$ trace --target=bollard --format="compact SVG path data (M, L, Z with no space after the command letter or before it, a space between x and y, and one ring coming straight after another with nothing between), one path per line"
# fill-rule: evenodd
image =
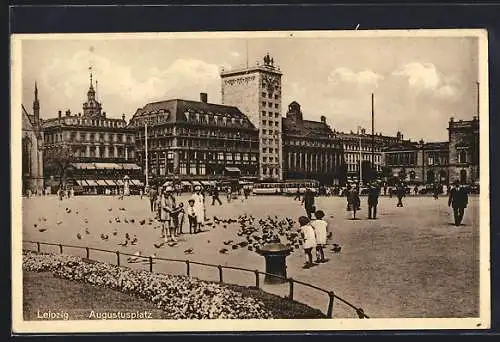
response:
M150 271L152 274L153 270L153 259L150 255L149 257L149 261Z
M290 278L288 279L289 283L289 299L292 300L293 300L294 290L294 283L293 278Z
M90 259L90 250L87 246L86 248L86 258L89 259Z
M59 244L60 254L63 254L63 248L62 244Z
M219 280L222 284L223 280L223 276L222 267L223 266L219 265L217 267L219 271Z
M187 275L189 278L190 274L190 264L189 260L184 261L186 262L187 271Z
M36 242L37 246L37 252L40 253L41 251L41 249L40 242Z
M329 302L327 316L331 318L333 318L333 307L335 295L333 291L329 291L331 292L328 292L329 298Z
M259 281L259 272L260 271L256 270L253 272L255 273L256 281L256 287L258 290L260 286Z
M120 266L120 255L119 251L116 251L117 261L117 266Z

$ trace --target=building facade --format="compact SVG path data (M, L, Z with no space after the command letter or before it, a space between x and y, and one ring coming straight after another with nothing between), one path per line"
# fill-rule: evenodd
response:
M36 83L34 93L35 97L33 103L33 114L29 114L26 110L24 106L22 106L22 141L22 189L24 195L28 190L32 192L41 191L44 187L43 160L43 135L42 126L40 118L40 105L38 95L38 91Z
M282 119L283 135L283 179L315 179L326 185L339 184L342 182L343 170L342 166L344 162L342 150L342 144L331 129L326 122L326 118L322 115L320 122L307 120L304 120L300 106L301 105L294 101L288 105L286 117Z
M135 163L135 132L128 127L124 115L119 119L107 117L96 97L91 75L89 89L87 93L87 100L83 105L83 113L73 114L68 109L64 116L60 110L57 117L45 120L43 122L45 153L45 174L53 187L67 182L80 186L94 192L100 192L104 189L123 185L121 180L125 177L129 177L134 185L140 186L141 180L136 178L140 175L140 169Z
M275 64L273 59L267 54L264 58L264 63L244 68L221 72L221 104L238 107L246 115L257 129L260 147L259 168L259 180L270 180L281 181L283 177L283 149L281 103L282 99L281 86L281 71Z
M432 142L426 143L422 140L418 142L405 141L398 144L391 145L384 148L384 164L390 171L389 178L394 178L418 184L430 184L437 183L448 184L449 180L449 174L448 170L449 162L449 146L448 142Z
M149 178L156 178L186 180L217 180L236 177L257 178L259 174L258 165L259 148L258 131L246 115L241 112L237 107L208 103L207 93L200 93L200 101L192 101L176 99L146 104L143 108L138 109L133 116L128 127L136 132L137 163L146 169L146 142L145 135L147 130L147 157Z
M383 171L384 162L383 157L384 148L403 141L404 137L399 131L395 136L385 136L380 133L373 135L366 133L366 129L362 128L355 132L352 131L348 133L340 132L335 132L336 136L341 140L344 154L346 178L354 181L358 181L361 175L362 184L370 180L371 166L373 162L375 171L379 174ZM372 144L373 146L373 154L372 151Z
M452 117L449 121L448 127L449 139L449 174L451 180L459 180L460 182L470 184L479 181L479 159L480 153L479 146L479 118L475 115L472 120L461 120L455 121Z

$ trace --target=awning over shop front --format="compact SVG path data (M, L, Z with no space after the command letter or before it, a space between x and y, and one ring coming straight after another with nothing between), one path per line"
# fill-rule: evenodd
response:
M121 169L120 165L115 163L93 163L95 164L95 168L100 169Z
M71 163L70 165L74 167L76 169L96 169L94 163Z
M225 167L225 170L229 172L240 172L240 169L236 167Z
M203 185L198 181L191 181L192 185L196 186L197 185Z
M116 186L116 185L115 181L111 180L105 180L105 182L106 182L108 186Z
M122 180L118 179L119 180L115 180L116 185L121 186L125 185L124 184Z
M94 180L85 180L85 181L88 185L89 186L98 186L98 183Z
M130 180L130 183L135 186L144 186L143 182L139 180Z
M184 186L191 186L191 183L187 181L181 181L181 185Z
M173 186L173 182L171 181L166 181L162 186L164 187L169 186Z
M211 185L209 181L201 181L202 185Z
M103 180L96 180L97 185L100 186L108 186L108 184Z
M80 186L84 186L87 184L82 180L75 180L76 183Z
M138 170L142 169L136 164L132 163L122 163L121 165L123 169L132 170Z

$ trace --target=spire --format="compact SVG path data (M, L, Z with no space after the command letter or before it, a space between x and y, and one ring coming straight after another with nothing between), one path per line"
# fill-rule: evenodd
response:
M35 118L35 121L38 125L39 120L40 104L39 105L38 93L37 82L35 81L34 95L33 108L33 114Z

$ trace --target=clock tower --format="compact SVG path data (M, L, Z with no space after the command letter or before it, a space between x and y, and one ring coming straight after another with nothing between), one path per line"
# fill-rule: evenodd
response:
M221 98L222 104L234 106L240 109L252 122L259 129L259 175L261 180L270 180L279 181L283 180L282 158L282 127L281 104L282 100L281 79L282 74L279 68L275 66L274 59L267 54L263 59L263 64L258 63L254 66L226 71L222 71L221 76L222 85L221 90Z

